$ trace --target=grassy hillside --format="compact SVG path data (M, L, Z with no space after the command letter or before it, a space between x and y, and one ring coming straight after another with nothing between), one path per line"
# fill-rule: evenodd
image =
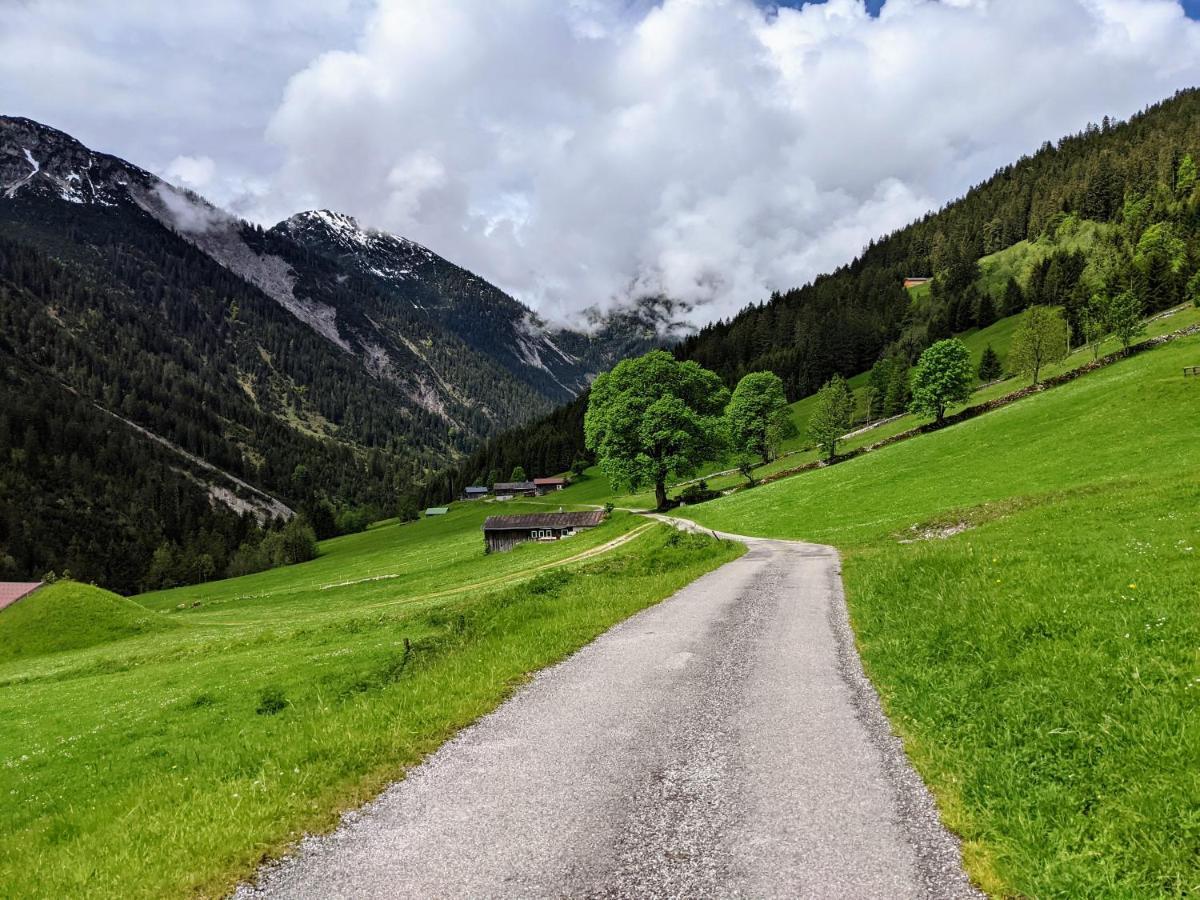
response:
M457 505L448 516L409 525L380 524L365 533L326 542L313 562L248 577L146 596L146 608L121 600L143 620L174 623L141 634L113 633L88 647L0 661L0 842L0 883L5 897L92 896L149 897L222 894L268 854L279 852L304 832L336 825L338 811L363 802L467 723L493 708L535 671L564 657L612 625L742 552L740 547L706 539L678 538L666 528L619 513L599 529L555 544L528 544L509 554L484 556L479 523L497 504ZM77 628L85 612L60 601L67 627ZM47 592L52 600L73 594L76 585ZM542 508L509 502L505 513ZM26 603L0 614L0 623Z
M815 401L814 395L790 405L792 418L797 428L797 436L781 445L781 457L769 464L756 467L755 478L768 477L817 460L818 455L807 435L807 426ZM601 504L610 500L620 506L642 508L654 506L653 492L625 493L612 491L598 468L592 468L582 483L571 487L559 497L567 502ZM970 351L976 369L985 347L990 344L1005 361L1019 316L1003 319L984 329L977 329L960 336ZM839 444L839 453L849 452L916 427L927 421L910 413L858 433ZM1146 336L1151 338L1200 323L1200 310L1187 306L1147 321ZM732 457L708 464L699 472L713 490L724 490L745 485L745 479L738 473L725 471L736 465ZM965 407L993 400L1027 386L1028 381L1008 378L997 383L978 387L965 404L949 409L953 413ZM1049 366L1044 370L1047 378L1081 367L1092 360L1091 351L1080 347L1061 362ZM862 407L862 393L867 383L867 372L847 380ZM1101 353L1111 353L1120 348L1115 339L1109 338L1101 345Z
M91 586L68 581L45 586L0 613L0 664L46 654L89 647L133 636L161 632L176 627L168 619L116 594Z
M1200 595L1200 471L1196 466L1196 412L1200 405L1200 379L1181 377L1181 366L1200 363L1200 338L1186 338L985 416L856 459L685 510L706 526L735 532L820 541L842 548L849 603L865 663L917 766L936 792L947 822L963 836L971 874L996 894L1047 897L1188 897L1200 890L1200 707L1200 615L1194 598Z
M1008 278L1015 278L1024 288L1034 265L1056 252L1090 251L1102 235L1113 229L1111 225L1069 216L1064 223L1055 229L1053 236L1043 233L1032 240L1026 239L980 259L980 287L996 299L1002 298Z

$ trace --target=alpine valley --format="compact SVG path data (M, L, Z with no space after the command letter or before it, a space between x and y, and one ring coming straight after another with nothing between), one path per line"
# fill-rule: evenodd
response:
M262 525L302 509L327 537L338 516L392 515L429 475L502 431L539 416L584 391L592 378L624 356L642 353L678 326L666 301L644 301L615 315L595 316L586 331L552 327L505 292L410 240L362 227L348 216L324 210L302 212L268 229L249 224L119 158L92 151L70 136L28 119L0 116L0 577L38 577L51 568L122 591L227 572L242 544L257 542Z

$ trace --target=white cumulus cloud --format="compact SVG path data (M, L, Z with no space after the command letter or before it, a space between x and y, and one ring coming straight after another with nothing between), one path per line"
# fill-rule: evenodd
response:
M658 4L572 0L380 0L354 49L322 55L291 80L267 132L285 159L274 188L282 197L308 197L425 243L497 282L552 317L642 293L662 293L696 304L701 318L723 315L849 260L872 238L900 226L1041 143L1108 114L1124 115L1200 80L1200 29L1174 0L889 0L875 19L858 0L768 9L747 0L666 0Z

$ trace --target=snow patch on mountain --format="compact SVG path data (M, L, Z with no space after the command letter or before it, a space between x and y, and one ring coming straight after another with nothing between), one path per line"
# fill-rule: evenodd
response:
M6 187L5 192L5 197L12 198L20 188L29 183L39 172L41 167L37 160L33 156L28 148L22 148L23 152L25 158L32 167L32 171L28 174L19 180L14 182Z
M250 282L319 334L348 352L353 352L351 343L339 332L336 309L321 302L295 295L296 276L286 261L274 255L257 253L242 237L244 223L201 199L164 182L157 182L151 191L134 191L130 194L142 208L231 271Z

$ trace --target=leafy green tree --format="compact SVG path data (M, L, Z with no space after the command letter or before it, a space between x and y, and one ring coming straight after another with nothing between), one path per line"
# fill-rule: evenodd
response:
M1110 300L1105 294L1094 294L1081 314L1080 324L1084 339L1086 343L1092 351L1094 361L1098 359L1100 347L1108 329L1107 320Z
M722 414L730 396L717 375L692 361L680 362L669 352L658 350L637 358L624 360L609 372L599 376L592 386L584 421L586 447L595 454L601 468L613 483L634 489L653 484L659 508L667 505L666 481L670 477L687 477L702 461L716 457L723 446Z
M1108 328L1121 342L1123 352L1127 353L1134 338L1146 332L1143 319L1144 309L1141 299L1131 290L1126 290L1109 299L1106 310L1106 323Z
M492 468L488 473L486 484L489 488L500 481L500 475L498 469Z
M1194 307L1200 308L1200 271L1197 271L1190 279L1187 285L1187 293Z
M177 574L178 566L178 548L168 541L163 541L154 551L149 568L144 579L144 587L148 590L174 587L179 583Z
M835 458L837 443L848 430L854 402L852 393L845 379L839 375L834 375L817 394L808 425L808 435L826 455L827 460L831 461Z
M1002 375L1003 371L1000 358L989 342L983 352L978 370L978 376L981 381L986 382L994 381Z
M397 516L401 524L419 520L419 507L416 498L410 494L404 494L400 496L397 507Z
M332 504L327 499L323 499L304 509L304 515L314 531L317 540L325 540L338 534L337 513Z
M949 404L964 402L970 395L974 376L971 365L969 350L961 340L953 338L937 342L923 352L913 373L911 385L912 397L909 409L917 415L931 415L940 423Z
M782 440L795 436L796 432L781 379L771 371L749 373L739 381L724 413L732 447L737 452L760 457L764 464L770 462Z
M738 459L738 472L747 480L749 488L757 485L757 480L754 475L755 457L748 454L741 454Z
M296 516L279 532L269 537L276 539L274 565L289 565L307 561L315 558L317 554L317 539L312 527L300 516Z
M585 475L586 471L590 464L588 458L579 452L574 458L571 464L570 471L575 478L581 478Z
M1009 355L1009 363L1015 372L1031 375L1033 384L1038 384L1042 368L1047 364L1061 360L1067 355L1069 343L1069 327L1061 308L1035 305L1025 311L1014 333Z
M524 482L528 480L526 472L522 466L519 465L514 467L510 475L510 482Z

